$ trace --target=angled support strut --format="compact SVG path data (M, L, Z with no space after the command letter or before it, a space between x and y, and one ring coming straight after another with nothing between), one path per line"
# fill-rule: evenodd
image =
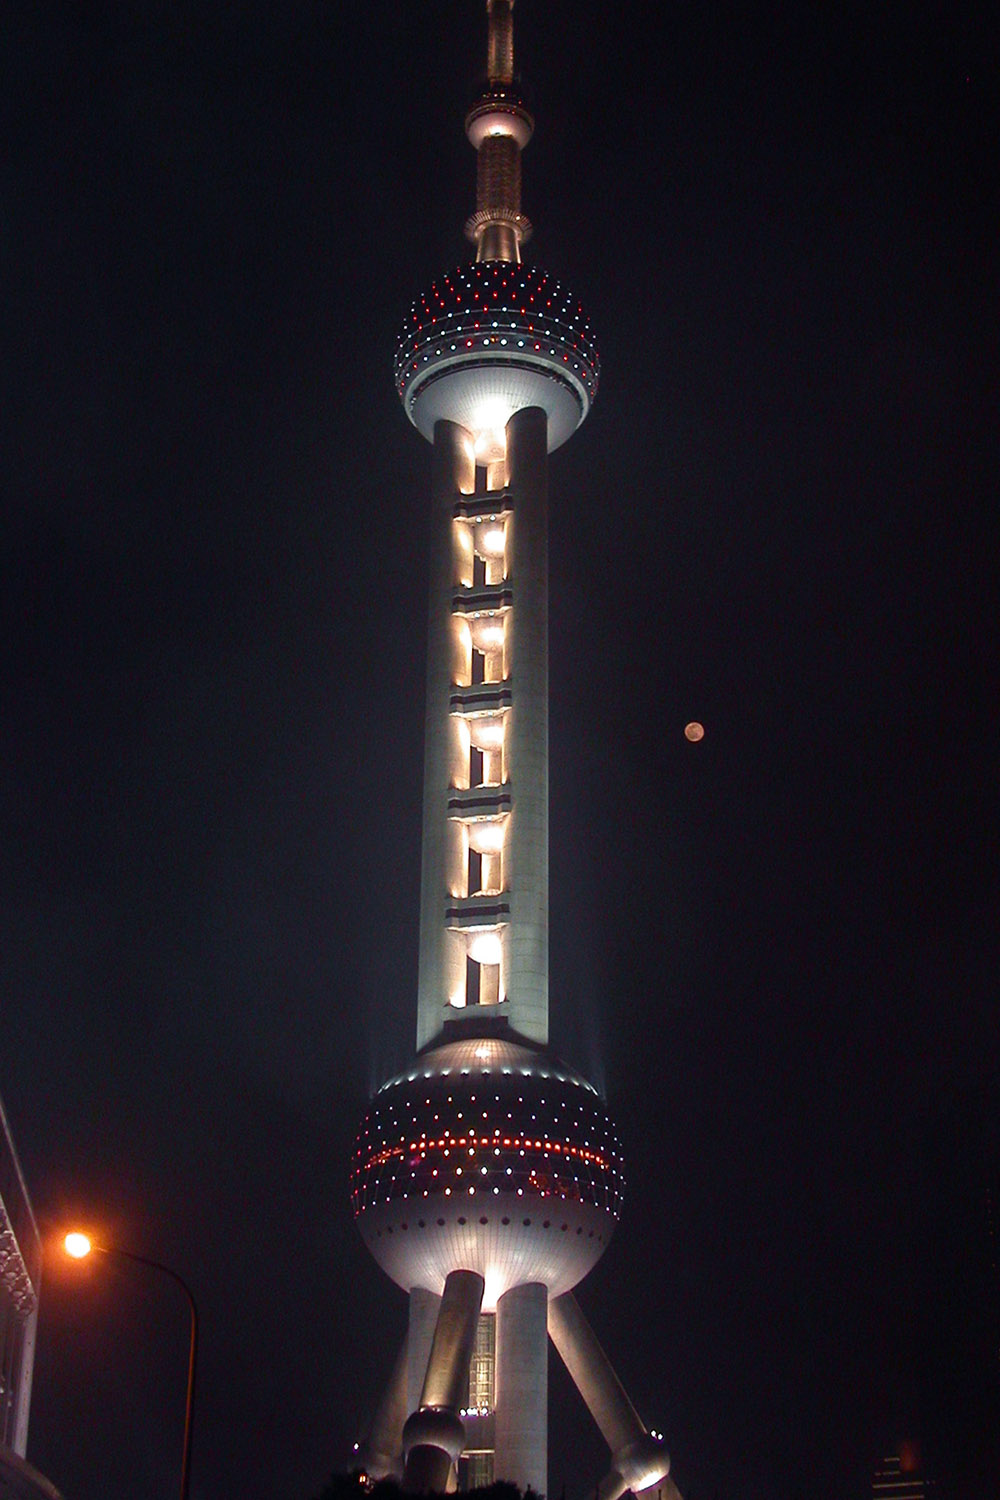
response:
M468 1389L470 1363L484 1289L484 1278L476 1272L458 1269L447 1276L439 1310L419 1406L403 1426L404 1473L403 1488L409 1493L433 1492L443 1493L454 1488L455 1466L465 1443L465 1429L459 1413Z
M597 1489L598 1500L616 1500L628 1490L636 1494L657 1488L665 1500L680 1500L679 1492L667 1477L671 1463L662 1441L645 1428L572 1293L567 1293L548 1302L548 1330L551 1339L611 1451L611 1468Z

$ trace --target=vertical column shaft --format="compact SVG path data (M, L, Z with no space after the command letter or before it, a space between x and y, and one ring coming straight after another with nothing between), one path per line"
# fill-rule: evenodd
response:
M358 1454L363 1467L370 1478L378 1480L391 1476L397 1478L401 1476L402 1432L407 1414L412 1408L407 1405L407 1382L409 1343L408 1337L402 1343L388 1384L379 1403L367 1437Z
M509 84L513 78L513 37L512 16L513 0L488 0L488 76L491 84Z
M461 879L461 831L446 818L446 794L460 756L461 725L449 713L450 688L456 673L456 634L450 606L455 572L453 505L458 493L472 493L475 483L475 463L469 434L461 426L440 420L434 431L425 740L417 1045L419 1049L440 1031L447 1001L465 990L465 953L460 941L443 926L447 892Z
M541 408L527 408L513 415L507 426L508 480L515 504L508 525L508 554L514 602L509 622L507 658L514 700L507 724L508 772L513 798L506 852L506 882L510 891L511 919L506 980L512 1026L520 1033L544 1045L548 1039L548 605L547 516L548 492L547 417Z
M514 214L521 211L521 152L517 142L512 136L493 136L485 139L479 149L477 161L477 210L504 208Z
M532 1489L537 1495L547 1494L547 1371L548 1349L547 1320L547 1290L543 1284L532 1283L513 1288L498 1300L496 1316L496 1443L495 1478L515 1483L521 1490Z
M448 1274L440 1304L418 1410L409 1417L403 1429L404 1466L404 1488L410 1492L435 1491L442 1493L451 1488L455 1464L464 1445L465 1431L459 1414L468 1389L470 1363L484 1288L483 1276L471 1271L458 1269Z
M469 1369L484 1287L483 1278L476 1271L456 1270L448 1274L438 1313L431 1350L421 1396L421 1406L458 1411L465 1403L468 1387Z
M441 1300L440 1296L424 1288L411 1288L409 1296L409 1316L407 1346L406 1414L415 1410L419 1406Z

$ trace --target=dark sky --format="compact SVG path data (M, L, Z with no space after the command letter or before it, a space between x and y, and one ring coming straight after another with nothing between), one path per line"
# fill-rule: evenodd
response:
M604 355L602 391L587 425L551 462L552 1024L555 1047L606 1088L631 1168L624 1220L580 1298L645 1420L664 1430L686 1500L849 1500L865 1493L875 1459L905 1435L936 1460L941 1500L995 1493L997 1270L986 1217L998 1173L995 520L997 478L996 31L965 5L638 4L518 0L516 46L539 129L524 159L530 258L565 279L591 310ZM390 380L395 331L414 293L468 255L460 228L473 205L474 159L461 128L485 55L485 7L473 0L373 4L14 3L5 26L0 241L2 295L2 1005L0 1084L45 1235L83 1218L108 1240L175 1265L197 1291L204 1320L193 1500L310 1500L361 1434L404 1327L405 1301L364 1253L347 1201L347 1154L370 1088L408 1060L415 1024L429 450L404 420ZM74 1500L160 1500L176 1490L185 1353L184 1308L171 1286L101 1265L70 1278L55 1252L47 1260L29 1456ZM551 1485L578 1500L607 1467L588 1417L554 1370Z

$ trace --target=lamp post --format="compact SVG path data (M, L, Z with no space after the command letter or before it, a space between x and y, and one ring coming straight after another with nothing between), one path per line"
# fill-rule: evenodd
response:
M180 1494L181 1500L189 1500L190 1480L190 1464L193 1422L198 1334L198 1317L197 1306L191 1289L177 1272L157 1260L115 1247L94 1243L85 1233L73 1232L65 1236L64 1248L72 1258L81 1259L95 1252L156 1270L167 1276L180 1288L187 1300L190 1314L190 1335Z

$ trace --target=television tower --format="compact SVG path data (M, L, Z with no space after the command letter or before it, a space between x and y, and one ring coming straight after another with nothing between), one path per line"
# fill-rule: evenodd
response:
M376 1093L359 1131L352 1167L352 1203L361 1236L383 1270L409 1294L408 1332L360 1457L369 1476L400 1476L407 1491L445 1491L500 1479L547 1492L547 1344L551 1338L611 1450L610 1470L598 1488L599 1500L651 1489L678 1500L662 1439L642 1424L571 1293L609 1243L623 1202L622 1159L614 1127L595 1088L548 1050L548 721L547 542L548 457L585 420L597 390L600 360L583 305L555 277L520 260L531 227L521 210L521 157L534 125L515 83L511 0L488 0L488 82L464 121L478 158L476 210L465 225L476 259L441 277L411 306L394 361L397 389L408 418L434 447L417 1037L415 1061Z

